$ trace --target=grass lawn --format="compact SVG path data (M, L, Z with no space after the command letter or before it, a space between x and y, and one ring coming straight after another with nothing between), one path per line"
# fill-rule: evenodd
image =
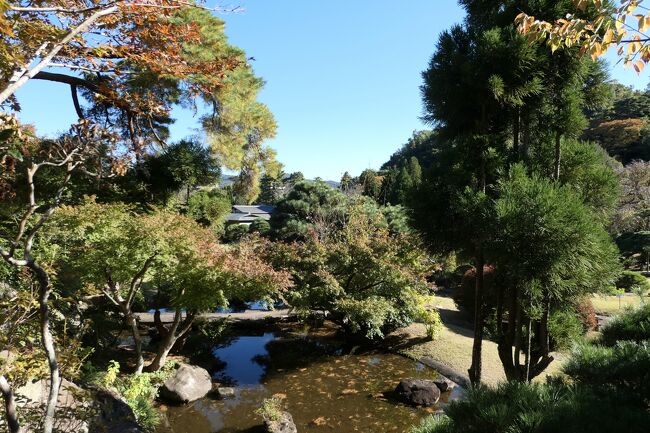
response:
M457 372L466 375L471 363L471 358L473 339L473 332L471 326L457 308L451 298L441 296L436 299L444 326L441 332L434 341L426 341L424 326L417 323L397 331L389 339L398 342L395 349L410 357L417 358L427 356L448 366ZM498 355L496 342L484 339L483 346L483 381L488 384L493 385L505 380L505 375ZM552 354L556 359L542 375L538 376L536 380L545 381L546 376L558 373L565 358L563 354Z
M637 308L640 304L640 299L637 295L631 294L625 294L621 297L614 295L594 295L591 299L592 303L597 314L608 315L616 315L622 313L628 308Z

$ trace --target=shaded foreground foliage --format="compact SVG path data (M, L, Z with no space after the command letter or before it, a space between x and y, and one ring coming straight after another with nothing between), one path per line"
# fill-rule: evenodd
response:
M471 433L475 432L510 433L574 433L596 431L620 431L629 433L646 432L650 421L649 405L650 401L650 347L648 343L650 316L650 308L645 307L622 315L603 330L603 337L595 343L577 346L564 370L567 376L551 380L546 384L539 384L514 381L500 384L497 388L477 387L469 390L464 400L453 402L449 407L445 417L427 419L412 433Z

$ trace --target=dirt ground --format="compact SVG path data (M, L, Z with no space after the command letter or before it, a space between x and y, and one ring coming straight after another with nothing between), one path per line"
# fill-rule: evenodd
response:
M396 331L389 336L388 340L392 349L416 359L425 356L429 357L449 367L462 375L466 375L471 363L473 336L472 326L463 312L459 311L452 298L444 295L436 298L438 308L444 327L434 341L429 341L426 336L424 325L417 323ZM486 339L483 343L483 381L487 384L493 385L505 380L505 375L498 355L496 343ZM567 355L560 353L554 353L555 360L543 374L537 377L535 381L545 381L547 375L553 375L560 372L562 364Z

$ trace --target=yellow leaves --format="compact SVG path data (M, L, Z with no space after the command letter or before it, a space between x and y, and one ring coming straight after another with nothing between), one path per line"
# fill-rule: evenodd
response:
M637 60L633 65L634 68L637 73L640 74L644 68L645 66L645 64L643 60Z
M639 74L650 60L650 49L646 32L650 30L650 15L637 14L632 15L642 1L636 0L622 0L619 7L615 7L600 0L574 0L574 4L578 10L583 11L596 9L599 13L590 20L581 19L569 14L552 22L541 21L524 13L517 15L515 23L519 32L527 35L530 43L534 43L545 38L552 52L564 47L579 46L579 55L582 56L588 53L593 61L603 55L609 47L613 45L617 47L617 56L622 57L625 64L633 67ZM629 19L635 18L638 23L637 30L629 24Z
M612 42L612 41L614 34L613 30L612 29L608 29L603 37L603 42L602 40L603 45L607 45Z
M650 27L650 15L646 16L642 15L635 15L636 20L637 18L638 24L638 31L642 33L649 29Z
M591 58L595 61L598 58L604 54L603 45L597 42L594 42L590 49L590 54Z

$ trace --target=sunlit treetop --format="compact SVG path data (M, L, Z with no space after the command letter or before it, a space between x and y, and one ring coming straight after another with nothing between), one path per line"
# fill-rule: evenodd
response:
M650 18L648 7L643 5L643 0L623 0L619 2L611 2L600 0L573 0L580 14L587 13L594 18L587 19L579 17L578 14L569 14L552 22L542 21L523 12L516 17L516 23L520 32L529 36L532 41L545 40L553 52L562 48L579 46L581 55L588 54L594 60L602 56L611 47L617 48L617 53L626 66L632 66L639 74L650 60Z
M32 79L67 84L71 89L71 100L79 116L119 130L136 151L153 142L164 145L168 134L167 127L174 120L169 116L174 105L208 113L200 120L206 132L225 135L220 141L227 141L229 146L241 149L252 140L258 144L256 133L263 139L274 133L273 115L255 100L262 83L254 74L244 52L228 43L224 30L224 22L214 14L228 11L191 0L0 0L0 105L17 112L21 108L15 92ZM264 126L256 127L250 125L255 122Z

